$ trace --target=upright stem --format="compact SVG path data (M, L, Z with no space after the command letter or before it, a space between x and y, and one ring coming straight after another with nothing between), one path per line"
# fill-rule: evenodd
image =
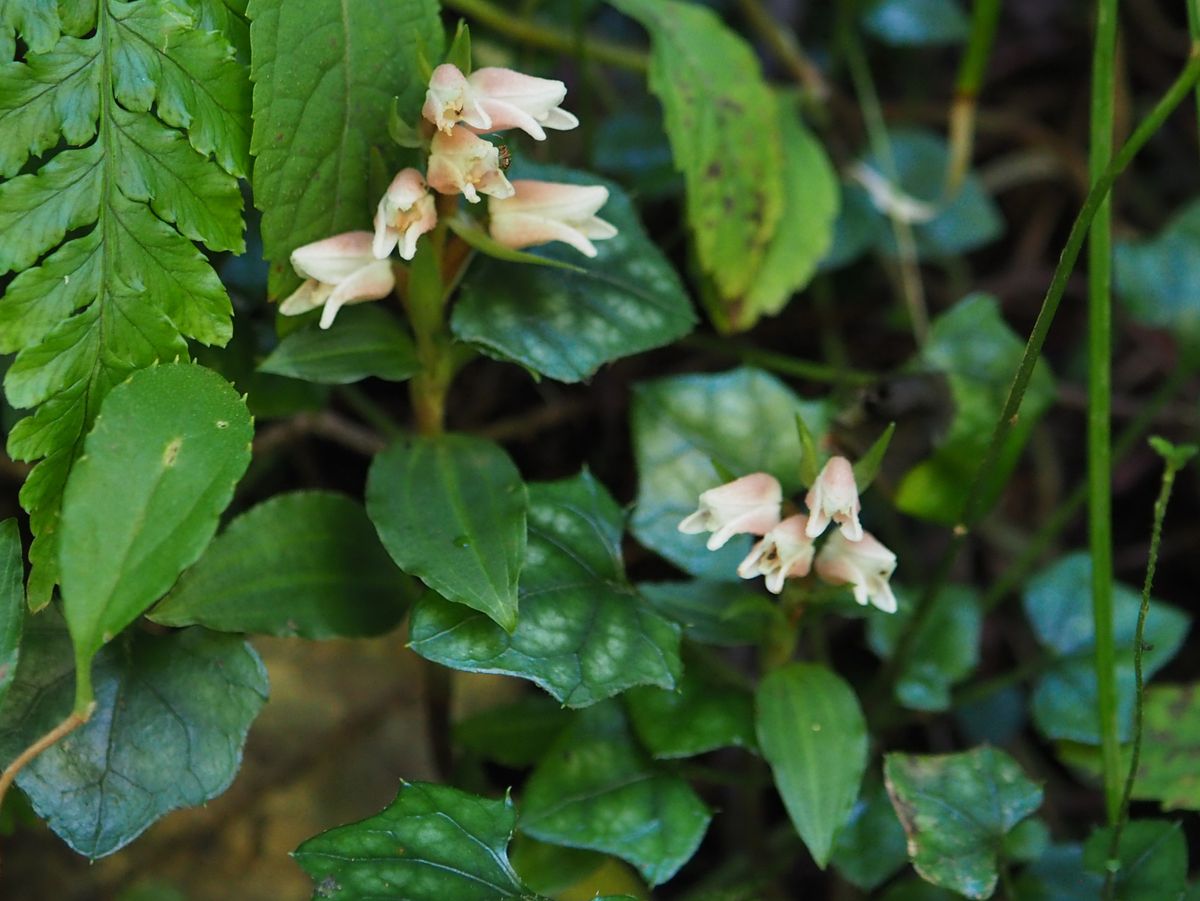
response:
M1111 446L1110 423L1111 387L1111 197L1099 203L1088 234L1088 301L1089 399L1087 420L1089 536L1092 565L1092 600L1095 635L1095 665L1097 681L1097 712L1100 728L1106 808L1110 825L1116 821L1120 803L1120 746L1116 682L1116 658L1113 617L1113 576L1111 510ZM1092 185L1100 181L1111 162L1113 138L1114 67L1117 18L1117 0L1098 0L1093 65L1089 168Z
M946 177L946 195L951 196L957 192L970 165L973 149L977 99L990 54L1001 8L1000 0L975 0L968 44L956 78L955 94L950 113L950 157Z

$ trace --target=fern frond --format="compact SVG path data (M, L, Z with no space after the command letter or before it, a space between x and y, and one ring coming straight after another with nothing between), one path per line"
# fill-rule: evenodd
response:
M12 406L32 410L9 433L8 452L16 460L38 461L20 495L36 536L31 555L30 602L37 607L48 601L57 577L56 527L63 485L105 394L136 369L188 355L186 339L220 345L232 335L230 298L194 241L214 251L243 249L241 195L236 181L248 168L249 88L247 76L220 32L199 29L189 8L169 0L64 0L58 4L55 28L64 31L48 48L34 36L50 32L49 13L34 26L28 8L54 8L47 0L7 1L0 28L16 29L30 49L23 62L0 62L0 174L10 178L0 185L0 272L18 271L0 302L0 353L18 353L3 383ZM29 161L56 150L33 172Z

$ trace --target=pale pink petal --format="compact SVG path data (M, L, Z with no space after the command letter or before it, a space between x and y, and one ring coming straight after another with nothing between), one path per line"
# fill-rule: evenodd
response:
M333 285L321 283L314 279L307 279L298 289L280 303L279 311L282 315L291 316L300 315L324 304L333 290Z
M320 328L327 329L331 326L340 308L344 306L380 299L390 294L394 287L394 276L389 260L374 260L338 285L325 303L320 322Z
M374 232L372 250L374 258L383 259L389 256L392 250L396 246L399 236L396 230L389 226L387 214L382 201L377 209L374 221Z
M300 276L335 285L375 259L372 248L374 240L373 233L365 231L354 231L341 234L302 246L292 252L291 259L293 267Z
M859 541L863 534L858 515L860 511L860 502L852 466L844 456L834 456L827 461L806 496L806 504L810 507L809 536L815 537L821 534L831 521L837 522L850 541Z

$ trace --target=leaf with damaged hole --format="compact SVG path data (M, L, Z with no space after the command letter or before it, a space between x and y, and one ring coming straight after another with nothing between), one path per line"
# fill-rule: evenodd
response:
M93 672L96 707L87 723L26 765L16 780L38 814L76 852L94 858L113 853L137 837L158 818L175 809L203 804L225 791L238 771L247 730L267 698L267 673L255 651L239 637L190 629L161 636L141 632L125 635L105 647L95 658ZM6 762L69 715L73 702L71 642L58 614L52 609L30 619L16 681L0 711L0 764Z
M234 487L249 463L253 425L244 402L233 387L213 371L195 364L164 364L137 372L110 392L67 483L63 499L60 554L64 610L81 668L86 667L96 651L169 590L181 571L198 558L216 530L221 513L232 498Z
M914 755L895 753L885 755L884 774L889 796L908 837L910 857L919 874L930 882L976 899L990 898L998 881L997 860L1008 832L1042 805L1042 787L1028 779L1014 760L1003 752L987 746L966 752L941 755Z

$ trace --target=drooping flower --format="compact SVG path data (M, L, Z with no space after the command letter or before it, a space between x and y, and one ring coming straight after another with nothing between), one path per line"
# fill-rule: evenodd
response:
M860 541L851 541L841 529L830 536L816 557L815 568L819 577L833 585L850 584L855 598L860 605L872 604L883 612L894 613L897 608L896 599L888 582L897 565L896 556L868 532L864 532Z
M396 175L378 205L374 221L374 232L373 251L376 258L385 259L398 244L401 258L411 260L415 254L418 237L436 227L437 217L435 201L419 171L413 168L405 168Z
M768 473L753 473L704 492L699 497L699 508L679 523L679 531L688 534L712 532L706 544L709 550L718 550L735 534L745 533L764 535L779 523L782 492L779 482Z
M448 133L438 132L432 139L430 156L426 175L429 187L443 194L464 194L471 203L479 203L481 193L500 198L512 197L514 189L501 168L498 148L467 129L459 127Z
M805 501L810 511L807 529L809 537L814 538L822 534L831 521L839 525L845 536L851 541L859 541L864 534L859 520L860 502L852 465L844 456L834 456L827 461L806 496Z
M578 185L519 179L511 182L516 192L507 198L493 197L489 202L491 236L500 243L515 249L556 241L566 242L588 257L596 257L597 250L591 241L615 237L617 228L595 215L609 199L608 189L600 185Z
M324 306L320 321L321 329L329 329L341 307L383 298L392 292L395 283L391 262L377 259L372 250L373 234L365 231L352 231L302 246L291 252L291 262L296 272L307 280L280 304L280 312L284 315L297 315Z
M806 576L811 568L815 549L815 545L807 533L808 516L797 514L783 520L754 545L748 555L739 566L737 572L744 579L751 579L760 574L766 576L765 583L768 590L775 594L781 593L786 578Z
M507 68L493 67L480 68L467 77L453 64L441 64L432 73L422 114L440 130L448 134L457 122L479 133L496 132L517 127L537 140L545 140L545 129L569 130L578 126L578 118L559 107L566 94L566 85L561 81L530 76Z

